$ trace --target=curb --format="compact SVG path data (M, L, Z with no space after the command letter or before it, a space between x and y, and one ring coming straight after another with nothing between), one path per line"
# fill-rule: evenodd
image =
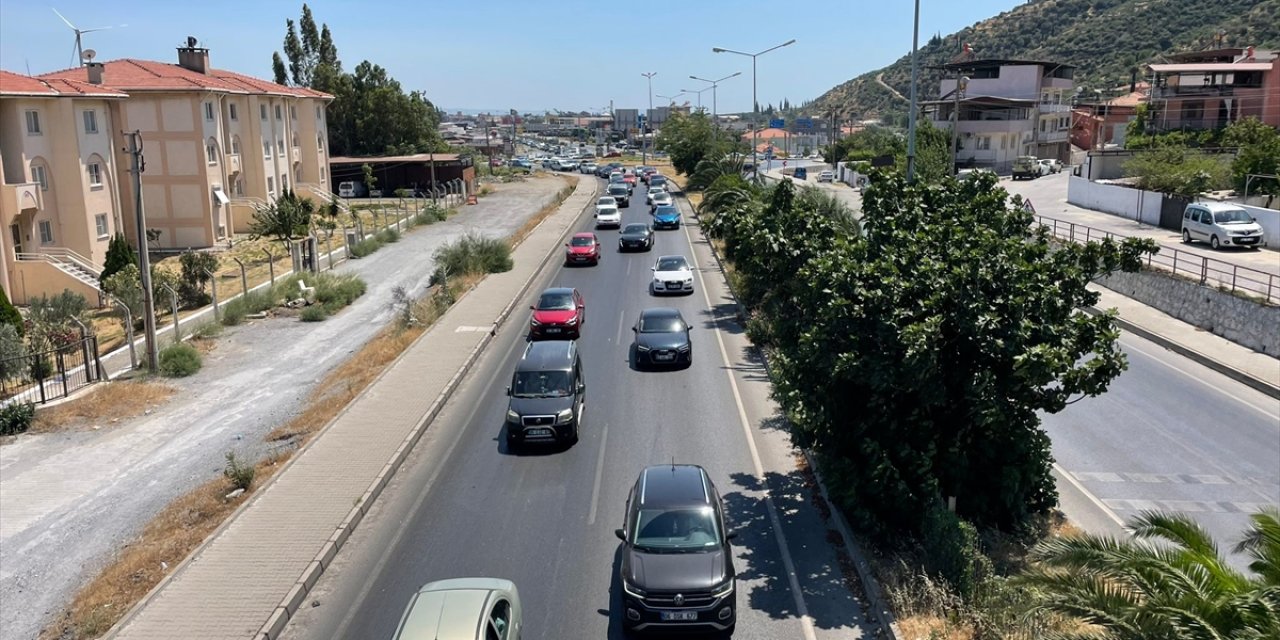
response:
M274 640L285 628L289 619L329 565L417 442L495 334L491 332L483 337L412 430L405 438L368 488L267 619L260 629L253 635L253 640ZM122 617L103 637L107 640L115 639L159 593L209 547L223 531L232 525L238 517L276 482L316 442L400 361L432 331L427 330L392 361L366 386L364 390L336 415L301 448L251 497L234 510L230 515ZM533 282L544 270L561 243L557 242L523 285L519 293L494 323L495 328L511 313L517 300L523 297ZM576 186L565 202L580 192ZM536 226L534 231L548 220L550 216ZM562 237L573 229L572 224ZM585 205L578 215L587 210Z
M1280 399L1280 387L1268 381L1256 377L1246 372L1219 361L1201 352L1181 344L1139 325L1124 319L1117 314L1114 318L1116 325L1123 329L1198 363L1227 377L1276 399ZM1105 312L1093 306L1083 309L1091 315L1099 315Z
M887 604L882 590L872 571L863 548L856 538L837 504L831 500L828 489L810 450L798 447L812 473L820 495L830 508L831 518L845 546L846 550L858 574L867 602L864 606L880 627L882 635L892 640L905 640L897 628L892 610ZM752 344L752 349L759 355L769 378L774 378L767 353ZM706 238L709 249L716 261L717 268L725 275L723 260L710 238ZM724 276L724 283L741 317L743 308L728 278ZM690 203L683 189L675 192L677 198L682 199L694 217L702 223L700 217Z

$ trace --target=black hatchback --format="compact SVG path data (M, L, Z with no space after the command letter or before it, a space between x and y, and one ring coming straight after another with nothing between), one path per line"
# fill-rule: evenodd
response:
M691 325L685 321L679 310L672 308L649 308L642 311L639 319L632 329L635 335L633 345L636 369L648 366L692 366L692 348L690 335Z
M737 535L728 531L721 500L706 471L698 465L673 465L650 466L641 472L628 497L623 528L614 531L624 545L620 570L623 609L621 617L627 630L644 631L655 629L710 630L732 633L736 623L736 576L729 542Z

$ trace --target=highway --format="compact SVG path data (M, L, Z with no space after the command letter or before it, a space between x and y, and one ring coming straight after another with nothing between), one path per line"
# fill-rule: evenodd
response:
M741 329L725 320L729 296L697 227L658 232L653 252L617 254L615 230L598 230L605 252L599 267L547 267L526 304L546 286L576 286L586 297L586 322L580 343L587 383L586 413L579 443L568 449L508 451L501 433L506 409L505 388L524 344L524 316L505 326L292 620L283 637L325 639L390 637L411 594L424 583L443 578L478 575L511 578L522 592L526 639L620 638L617 573L620 546L612 531L621 525L626 494L643 466L674 462L704 465L723 496L730 525L741 533L733 548L738 577L737 639L816 639L869 638L860 607L846 585L827 524L811 500L786 434L777 427L776 407L769 403L767 376L751 356ZM676 306L693 326L693 367L677 371L636 371L629 365L630 328L644 307ZM699 266L694 295L658 299L648 294L649 271L657 255L684 254ZM630 208L623 209L623 223L649 220L643 185L637 185ZM583 215L580 230L592 229L589 213Z

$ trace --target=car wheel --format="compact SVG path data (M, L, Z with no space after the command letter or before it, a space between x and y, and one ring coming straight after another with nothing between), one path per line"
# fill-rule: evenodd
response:
M1192 241L1191 237L1189 233L1186 229L1183 229L1182 234L1182 243L1186 244L1190 244Z
M518 449L521 443L509 427L507 427L506 442L508 451L514 451Z
M1210 244L1212 248L1216 250L1220 248L1220 242L1217 236L1213 235L1210 239Z

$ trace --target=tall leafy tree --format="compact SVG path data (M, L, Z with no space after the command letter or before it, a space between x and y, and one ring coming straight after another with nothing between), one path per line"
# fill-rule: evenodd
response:
M99 280L101 284L109 277L128 265L138 263L137 255L122 233L116 233L109 242L102 272L100 272Z
M1110 638L1121 640L1187 640L1280 638L1280 512L1271 509L1252 515L1252 525L1238 549L1251 554L1253 577L1242 574L1224 560L1214 540L1188 516L1146 512L1130 523L1135 540L1100 536L1062 537L1040 543L1029 556L1034 565L1018 580L1044 594L1040 609L1070 616L1104 629Z
M729 131L717 129L708 113L700 112L687 115L676 111L666 121L658 135L655 144L658 150L667 152L676 171L685 175L692 175L703 158L718 158L734 150L736 146Z
M1280 195L1280 180L1274 176L1280 175L1280 131L1252 116L1228 125L1223 133L1223 144L1238 148L1237 156L1231 165L1231 178L1237 191L1244 192L1247 183L1250 194L1259 194ZM1256 177L1249 181L1250 174Z

